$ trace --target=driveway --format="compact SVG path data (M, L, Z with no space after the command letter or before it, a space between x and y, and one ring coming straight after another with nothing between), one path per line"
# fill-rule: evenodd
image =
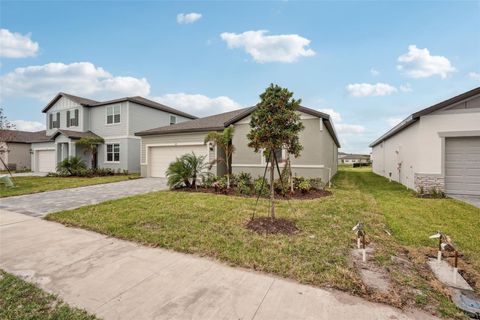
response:
M465 202L477 207L478 208L480 208L480 196L470 195L449 195L447 196L464 202Z
M2 210L0 214L0 268L38 284L41 288L57 294L69 304L80 307L105 319L299 319L436 319L430 315L417 311L402 311L386 305L375 303L337 291L320 289L264 274L231 267L211 260L157 248L150 248L80 229L69 228L60 224Z
M145 178L141 179L134 179L125 181L74 188L59 190L19 196L3 198L0 201L0 210L2 209L25 214L37 217L42 217L49 213L77 208L82 206L94 204L114 199L167 189L166 183L166 179L158 178Z

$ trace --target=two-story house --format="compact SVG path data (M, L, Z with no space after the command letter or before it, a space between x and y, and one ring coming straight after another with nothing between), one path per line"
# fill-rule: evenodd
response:
M32 141L31 146L31 162L33 171L42 172L55 172L57 163L70 156L78 156L84 158L87 165L90 165L90 154L75 144L81 137L102 137L105 142L98 147L97 162L97 167L125 170L136 172L140 172L140 137L134 136L135 132L178 123L197 118L194 116L139 96L133 97L128 97L101 102L64 93L59 93L47 105L42 111L46 117L46 134L44 139Z

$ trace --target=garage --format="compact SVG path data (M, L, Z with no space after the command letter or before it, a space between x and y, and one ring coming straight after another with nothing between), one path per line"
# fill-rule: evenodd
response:
M38 172L55 172L56 170L55 157L55 151L53 150L38 150L36 151L37 155L36 157L37 163L36 168Z
M201 145L197 145L155 146L149 147L148 154L149 152L149 157L150 177L164 177L167 175L165 173L170 163L174 161L176 158L188 153L194 152L198 156L207 156L207 146L202 144ZM205 159L208 161L208 158Z
M459 138L447 138L445 141L445 176L446 194L480 195L480 137L463 137Z

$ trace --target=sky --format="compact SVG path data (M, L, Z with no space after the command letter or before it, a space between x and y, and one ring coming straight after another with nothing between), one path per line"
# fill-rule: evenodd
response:
M274 83L287 88L307 107L329 113L332 118L344 152L368 153L370 143L410 114L455 95L480 86L480 1L402 2L353 1L335 2L295 1L267 2L211 1L178 2L142 1L49 1L0 1L0 103L10 121L15 123L19 130L40 130L44 128L43 107L60 91L98 100L140 95L198 116L205 116L254 105L269 84Z

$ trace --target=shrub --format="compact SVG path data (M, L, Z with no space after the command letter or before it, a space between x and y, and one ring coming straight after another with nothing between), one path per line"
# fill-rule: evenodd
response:
M301 190L302 193L305 193L311 190L312 187L309 181L307 180L305 180L300 183L299 183L298 187L300 191Z
M236 187L237 193L245 195L251 195L252 193L252 184L251 182L249 183L244 180L239 180Z
M208 173L206 172L207 164L204 163L206 156L197 156L193 153L183 155L170 164L166 172L167 178L167 183L170 188L177 188L183 185L187 187L196 187L197 183L197 179L201 179L202 182Z
M110 176L115 175L115 173L113 169L107 168L98 168L94 169L90 169L93 173L93 175L98 176Z
M205 176L202 181L202 185L207 188L209 188L213 187L213 185L218 179L215 175L211 174L209 174Z
M294 189L299 189L299 185L306 180L304 179L306 178L299 176L301 177L294 177L293 179Z
M263 177L258 177L258 178L254 180L254 191L255 195L261 194L259 195L263 196L268 196L270 192L269 189L269 185L267 180L262 178ZM263 182L263 189L262 186L262 180Z
M321 178L312 178L308 179L308 181L310 184L312 189L319 190L323 189L324 186L322 182Z
M69 157L58 163L57 168L57 172L61 175L75 175L81 170L83 170L87 169L85 162L79 157Z
M445 196L444 192L441 191L434 187L430 188L428 193L429 193L432 198L444 198Z
M242 172L240 172L237 176L236 174L236 179L237 183L242 182L244 185L251 186L253 185L252 177L250 173Z

